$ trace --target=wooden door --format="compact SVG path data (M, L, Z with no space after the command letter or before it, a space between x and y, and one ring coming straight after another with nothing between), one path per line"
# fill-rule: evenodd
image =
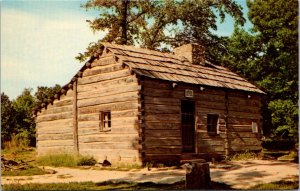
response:
M183 152L192 153L196 152L195 151L195 103L194 101L186 100L182 100L181 103L181 117L182 137L182 142Z

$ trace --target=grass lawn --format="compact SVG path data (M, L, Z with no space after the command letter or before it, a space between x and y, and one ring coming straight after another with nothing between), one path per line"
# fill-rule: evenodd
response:
M11 170L5 171L2 167L1 170L1 175L4 176L24 176L37 175L48 174L45 171L37 167L35 162L36 154L35 148L16 148L12 149L7 149L1 150L1 156L5 158L5 159L12 160L18 162L25 162L30 165L28 167L28 168L24 169L9 171Z
M125 181L118 182L114 182L108 181L106 182L98 183L88 182L84 182L80 183L76 182L68 183L43 184L28 184L22 185L18 184L4 185L2 186L3 190L185 190L185 180L174 184L156 184L151 182L139 183L123 182ZM226 190L232 189L227 185L222 183L212 182L211 189L214 190L223 190L228 189Z

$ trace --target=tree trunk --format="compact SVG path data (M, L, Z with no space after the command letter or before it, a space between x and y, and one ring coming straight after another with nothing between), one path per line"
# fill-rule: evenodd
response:
M121 25L122 29L121 44L122 44L126 45L127 43L127 14L129 2L129 0L122 0L122 8L123 6L122 15L122 21Z

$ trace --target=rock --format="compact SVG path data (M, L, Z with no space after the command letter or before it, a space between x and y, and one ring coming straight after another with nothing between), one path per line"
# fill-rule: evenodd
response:
M108 160L104 160L102 164L103 167L110 166L111 166L111 164Z

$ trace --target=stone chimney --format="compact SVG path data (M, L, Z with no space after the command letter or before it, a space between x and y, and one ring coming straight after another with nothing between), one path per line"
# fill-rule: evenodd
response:
M205 47L201 45L196 43L191 43L193 44L189 44L183 45L174 49L173 51L175 55L184 57L193 64L198 65L205 65Z

